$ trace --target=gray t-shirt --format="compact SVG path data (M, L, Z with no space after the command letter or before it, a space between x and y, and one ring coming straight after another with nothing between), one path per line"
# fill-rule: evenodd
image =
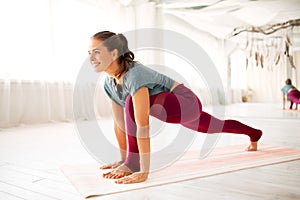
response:
M129 68L128 72L124 75L123 80L123 87L116 85L113 77L108 76L105 81L104 88L107 95L115 102L121 106L125 108L125 100L129 93L132 97L141 87L147 87L149 91L149 96L157 94L161 92L169 92L174 83L174 80L165 75L151 69L139 63L134 63L134 65Z

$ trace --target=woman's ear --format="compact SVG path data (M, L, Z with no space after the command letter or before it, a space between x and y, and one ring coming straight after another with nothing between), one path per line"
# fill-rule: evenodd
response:
M115 61L119 56L118 55L118 50L116 49L115 48L112 52L112 56Z

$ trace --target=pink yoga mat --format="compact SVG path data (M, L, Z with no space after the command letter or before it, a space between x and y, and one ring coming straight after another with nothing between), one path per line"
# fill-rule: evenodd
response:
M98 196L105 195L143 188L177 182L203 177L211 176L219 174L268 165L290 161L300 159L300 150L288 148L265 145L261 145L259 151L253 152L248 152L244 151L245 146L238 145L236 146L231 146L216 148L209 156L204 159L199 159L199 151L194 151L186 152L183 157L168 167L150 173L148 180L146 182L134 184L115 184L114 180L110 180L102 178L102 172L99 168L101 164L93 163L88 163L73 165L67 165L61 166L61 169L65 175L82 196L86 198L94 196Z

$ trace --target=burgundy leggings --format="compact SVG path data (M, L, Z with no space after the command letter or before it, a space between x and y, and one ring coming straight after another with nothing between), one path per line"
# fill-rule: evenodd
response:
M299 104L300 104L300 91L296 90L293 90L288 93L290 101L290 108L291 110L294 103Z
M262 134L262 130L255 129L235 120L221 120L214 117L207 113L202 111L202 106L200 101L196 95L182 84L176 87L172 92L164 92L151 96L150 97L150 115L165 122L172 123L177 123L183 125L183 126L196 131L206 133L218 133L223 132L248 135L250 137L250 141L254 142L259 140ZM139 171L139 153L136 136L136 125L134 117L134 110L132 101L132 97L128 95L125 105L126 130L128 142L128 155L124 165L128 166L133 171Z

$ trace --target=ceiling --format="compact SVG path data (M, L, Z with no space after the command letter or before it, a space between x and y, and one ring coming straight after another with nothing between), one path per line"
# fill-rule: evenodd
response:
M171 15L174 19L174 17L184 21L189 24L202 31L206 31L218 38L226 38L230 37L234 29L238 27L261 27L274 24L281 23L294 19L300 19L300 0L117 0L125 6L131 6L140 3L150 2L155 3L157 7L161 8L165 15ZM299 28L295 28L294 34L299 35Z
M223 37L229 34L237 27L248 27L252 26L256 27L285 22L292 19L300 19L300 0L180 0L160 0L155 3L164 9L164 13L175 16L191 24L199 29L207 30L217 37Z

